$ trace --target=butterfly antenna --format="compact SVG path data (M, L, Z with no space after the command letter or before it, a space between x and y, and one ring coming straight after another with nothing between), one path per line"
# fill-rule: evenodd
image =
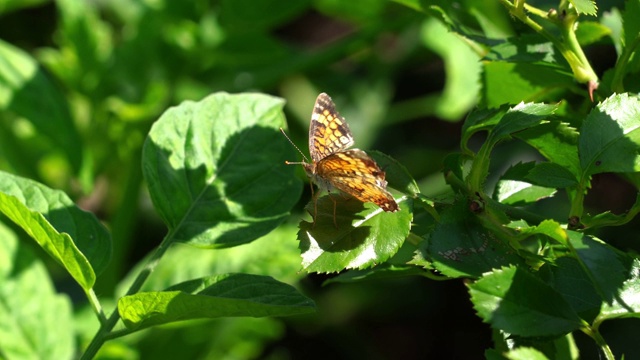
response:
M291 144L302 156L307 163L309 162L309 161L304 154L293 142L288 136L282 128L280 128L280 130L286 138ZM285 161L286 164L305 164L305 162L293 162Z

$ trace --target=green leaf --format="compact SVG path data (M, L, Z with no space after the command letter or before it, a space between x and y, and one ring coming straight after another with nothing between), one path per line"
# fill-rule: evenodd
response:
M118 311L124 323L128 328L138 330L152 326L192 319L247 316L252 317L283 316L309 313L315 311L315 304L309 299L301 295L294 287L277 281L270 277L245 274L223 274L189 281L179 284L160 292L144 292L120 298L118 302Z
M579 156L584 176L607 172L629 172L640 171L640 154L639 150L640 138L640 101L637 96L624 93L613 95L596 106L584 121L580 130L579 147Z
M460 200L452 207L441 212L441 217L429 237L429 241L425 243L422 250L424 258L432 260L434 268L450 277L478 277L492 269L511 264L523 264L522 259L515 254L511 248L479 223L469 210L466 202Z
M239 246L211 251L202 251L202 249L188 246L174 246L169 248L143 286L142 291L151 291L165 289L171 285L192 279L208 276L212 274L237 273L249 273L257 275L268 275L280 281L292 284L298 281L304 274L300 272L300 255L295 237L298 228L292 224L285 223L266 235L250 243ZM140 272L144 269L149 260L145 258L136 265L119 285L116 294L124 295Z
M338 194L321 197L317 201L317 216L315 216L315 224L301 221L298 236L300 244L303 268L309 272L320 272L324 273L337 272L346 269L361 269L386 261L398 251L409 233L412 217L412 200L404 198L398 201L400 210L396 212L385 212L372 203L363 203L355 199ZM306 210L313 216L315 212L313 201L307 205ZM334 204L336 209L334 223Z
M582 324L580 319L571 307L558 292L527 271L512 266L494 271L485 275L475 283L468 285L474 307L484 322L489 323L493 327L513 335L528 336L552 336L563 335L579 328Z
M553 114L557 110L558 106L538 103L521 103L508 110L491 132L491 137L496 141L512 134L532 127L539 124Z
M484 68L482 100L485 106L492 108L498 107L505 103L516 104L522 102L535 102L547 100L553 101L557 99L558 92L574 86L573 76L568 69L555 64L521 63L515 63L500 61L485 62Z
M625 224L629 222L634 219L637 214L640 213L640 193L636 195L636 201L632 206L626 213L622 215L618 215L614 214L609 211L595 215L595 216L584 215L581 220L586 228L597 228L607 226L620 226Z
M77 150L82 141L72 120L67 103L60 91L48 78L33 58L21 50L7 43L0 40L0 109L9 111L30 121L37 130L39 135L45 136L57 147L63 151L72 168L77 172L80 168L82 160L82 152Z
M592 44L604 38L604 37L612 35L611 29L604 25L598 22L592 21L580 21L576 30L576 36L580 45L584 46Z
M230 95L225 93L216 93L199 102L189 101L170 109L153 125L143 149L143 171L154 206L171 231L172 241L212 248L228 247L246 243L266 234L287 218L289 209L298 201L302 186L294 175L295 167L285 165L284 161L294 158L292 147L277 129L285 126L281 99L259 94Z
M71 302L67 296L57 294L45 267L32 252L30 247L18 241L17 236L0 222L0 293L0 357L8 359L69 359L74 357L75 343Z
M602 299L608 303L612 302L616 296L619 289L625 280L626 269L621 260L616 253L610 246L582 233L567 230L568 238L580 261Z
M416 196L420 191L419 187L411 175L406 168L396 160L385 154L378 151L367 151L367 154L371 156L376 162L380 168L384 170L386 174L385 179L388 183L389 186L409 196Z
M506 113L509 108L506 104L497 109L478 108L469 113L463 125L462 131L461 148L468 152L470 152L468 145L469 140L476 132L489 130L495 126Z
M571 4L573 4L576 10L579 14L583 14L592 15L594 16L597 15L597 7L595 1L591 0L569 0Z
M628 273L624 282L618 291L618 293L614 300L611 304L603 304L600 315L602 320L607 319L633 317L637 318L640 317L640 260L636 258L632 261L630 270Z
M519 347L509 351L509 352L504 355L507 359L512 360L548 360L548 358L541 352L534 348L528 347Z
M558 62L553 44L543 37L539 35L524 34L521 36L510 38L491 47L491 50L485 55L485 60L496 61L506 61L512 63L553 63Z
M555 121L549 121L522 131L514 135L536 149L541 154L552 163L559 165L564 169L561 173L571 172L573 179L579 178L581 171L577 147L579 134L576 129L571 127L566 123ZM562 179L568 179L566 175L562 175Z
M530 180L528 175L536 168L536 164L532 162L528 163L520 163L513 166L507 170L497 183L493 196L497 200L501 203L518 206L533 203L543 198L552 196L556 190L552 187L544 187L535 185L535 182Z
M593 320L599 313L602 303L602 299L596 290L593 281L581 266L580 262L577 259L569 257L562 257L555 260L553 265L544 265L540 270L541 278L561 294L579 316L589 322Z
M30 236L55 260L62 265L77 282L87 291L94 285L96 273L100 273L107 265L111 255L111 241L109 233L93 214L81 210L70 200L64 192L50 189L43 185L28 179L21 178L4 172L0 172L0 211L26 232Z

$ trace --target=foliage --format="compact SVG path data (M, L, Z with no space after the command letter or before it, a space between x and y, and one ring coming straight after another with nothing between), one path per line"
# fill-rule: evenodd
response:
M640 169L639 23L640 0L627 0L617 8L587 0L562 0L549 9L522 0L491 2L399 1L317 1L225 0L217 2L93 2L62 0L52 3L14 0L0 5L2 21L11 26L0 33L0 116L0 257L0 358L64 358L213 357L254 358L264 356L265 344L283 337L283 323L271 318L314 313L316 304L300 292L301 272L331 274L325 284L354 286L365 281L402 283L407 277L435 280L464 279L466 295L478 317L491 328L494 346L483 353L488 358L586 358L593 350L576 342L582 332L606 359L638 356L632 332L610 337L605 329L621 319L639 318L640 264L632 244L621 245L614 229L623 229L625 238L637 238L633 220L640 209L637 173ZM294 143L303 144L313 97L322 90L332 94L362 149L378 146L397 157L367 150L383 169L401 211L386 213L373 204L333 195L298 204L302 192L301 169L284 164L297 156L279 130L287 127L286 112ZM623 212L594 206L589 201L599 180L609 177L634 190ZM46 9L55 16L55 33L42 43L19 35L18 27L33 9ZM434 119L460 124L458 148L439 151L433 144L445 140ZM446 71L443 86L429 94L424 65L442 62ZM601 74L592 64L597 46L615 50L616 62ZM147 254L136 264L126 263L140 244ZM316 40L314 31L328 30L332 39ZM70 279L79 286L65 291L55 290ZM614 185L603 191L611 199L616 190ZM287 327L309 318L294 316ZM181 342L176 330L193 335ZM176 347L159 346L163 336ZM445 176L433 174L441 162ZM285 100L255 91L279 93ZM167 231L157 242L156 231Z

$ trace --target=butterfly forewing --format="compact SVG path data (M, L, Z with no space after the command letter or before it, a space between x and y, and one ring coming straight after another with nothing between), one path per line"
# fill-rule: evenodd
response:
M353 136L346 122L335 109L335 105L329 96L322 92L317 98L312 115L309 133L309 144L310 154L313 162L318 162L322 159L330 155L347 149L354 144Z

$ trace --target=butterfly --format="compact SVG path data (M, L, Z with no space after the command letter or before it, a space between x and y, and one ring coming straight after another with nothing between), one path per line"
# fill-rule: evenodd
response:
M400 210L392 195L386 190L387 182L385 178L385 173L370 156L360 149L349 149L354 143L353 136L345 120L336 110L334 103L327 93L321 93L317 97L311 118L309 133L309 147L311 163L297 147L296 148L304 156L305 162L285 162L289 164L299 164L303 166L311 181L329 192L333 189L339 190L363 202L372 202L388 213ZM316 197L314 193L314 208L315 212L314 221L317 214ZM335 223L335 200L334 202L334 225Z

